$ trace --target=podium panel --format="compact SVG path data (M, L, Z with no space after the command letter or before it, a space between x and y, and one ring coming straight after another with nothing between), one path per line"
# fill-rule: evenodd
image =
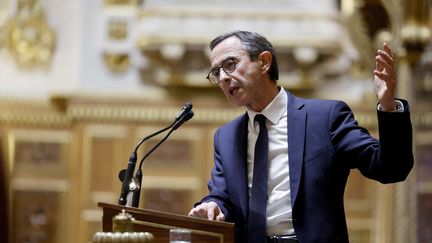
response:
M135 232L148 232L153 234L156 243L161 242L165 243L169 242L169 230L173 228L184 228L192 230L192 237L191 241L195 243L234 243L234 224L225 222L213 221L204 219L169 213L143 209L103 203L98 203L98 205L103 211L102 227L104 232L112 232L112 218L124 209L127 212L133 216L134 220L133 224Z

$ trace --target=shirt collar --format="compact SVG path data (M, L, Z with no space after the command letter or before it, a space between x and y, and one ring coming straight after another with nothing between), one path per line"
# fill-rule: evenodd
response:
M288 105L287 94L285 90L281 87L280 86L280 90L276 97L259 113L251 110L247 109L247 113L249 118L249 121L253 128L253 125L254 119L257 114L262 114L269 120L274 124L277 124L282 117L286 110Z

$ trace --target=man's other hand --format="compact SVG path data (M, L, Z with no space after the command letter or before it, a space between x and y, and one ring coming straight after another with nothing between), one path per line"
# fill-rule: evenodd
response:
M215 202L206 202L199 205L191 210L188 215L194 217L205 218L209 220L225 221L225 216Z
M394 65L394 59L392 51L390 47L387 43L383 43L383 50L378 50L375 58L376 62L376 66L374 70L374 81L375 91L382 109L384 111L395 111L395 103L394 98L396 91L396 77Z

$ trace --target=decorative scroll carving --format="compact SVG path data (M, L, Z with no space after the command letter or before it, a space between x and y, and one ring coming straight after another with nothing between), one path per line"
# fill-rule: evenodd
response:
M48 65L53 55L56 39L54 31L47 24L44 11L39 0L19 0L16 14L7 20L4 27L5 45L21 68L33 68L42 65Z
M111 39L116 40L123 40L127 38L128 34L128 26L126 21L125 20L121 20L113 19L108 23L108 35Z
M129 56L127 53L122 53L118 54L105 52L103 55L103 58L107 67L109 68L109 70L115 73L121 73L127 71L130 65L130 61Z
M404 7L404 22L402 27L401 34L402 41L404 46L407 51L408 57L410 64L417 64L424 49L427 43L429 43L431 37L430 22L430 2L427 0L416 0L412 1L404 1L403 5Z

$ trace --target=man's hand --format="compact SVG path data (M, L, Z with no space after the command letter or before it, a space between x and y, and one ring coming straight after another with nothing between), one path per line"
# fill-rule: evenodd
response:
M396 89L396 82L394 66L394 61L392 51L390 47L387 43L383 43L383 50L378 50L377 54L375 58L376 62L376 66L374 72L374 81L375 91L379 101L382 111L395 111L395 102L394 98Z
M206 202L199 205L191 210L188 215L201 218L205 218L209 220L225 221L225 216L215 202Z

